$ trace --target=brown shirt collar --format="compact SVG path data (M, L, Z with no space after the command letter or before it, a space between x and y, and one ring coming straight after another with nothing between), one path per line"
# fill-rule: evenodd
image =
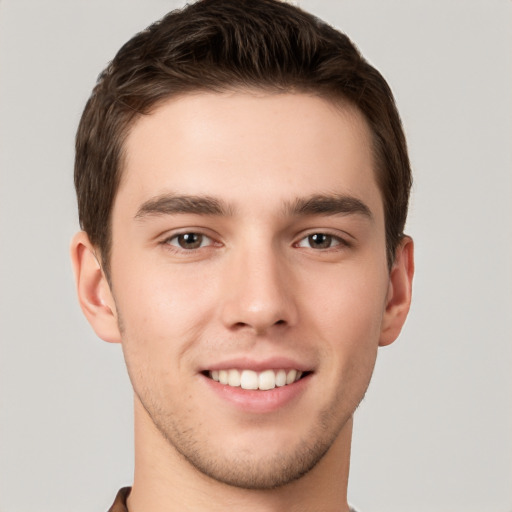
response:
M131 491L131 487L126 487L121 489L120 489L112 506L108 512L128 512L127 504L126 501ZM355 510L351 508L350 511L355 512Z
M120 489L113 504L108 512L128 512L127 504L126 501L130 493L132 487L125 487Z

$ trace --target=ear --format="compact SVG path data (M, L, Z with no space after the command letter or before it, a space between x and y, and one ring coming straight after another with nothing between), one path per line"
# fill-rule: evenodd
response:
M97 257L95 248L91 243L87 234L81 230L72 239L70 250L79 302L84 314L98 336L108 342L119 343L121 340L115 303L109 284Z
M414 272L414 251L413 242L410 237L405 236L396 251L395 258L390 274L388 293L386 301L386 307L383 318L379 346L385 346L391 344L398 336L404 324L410 308L412 292L412 283Z

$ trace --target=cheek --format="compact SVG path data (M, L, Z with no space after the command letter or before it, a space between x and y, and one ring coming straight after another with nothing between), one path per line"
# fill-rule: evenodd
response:
M116 298L116 304L128 323L124 323L126 328L137 329L147 332L163 330L162 334L169 330L180 331L183 327L192 325L191 318L202 318L196 312L203 311L211 301L211 296L216 288L210 283L206 284L205 278L198 272L191 273L188 269L170 265L149 263L144 265L132 265L127 272L113 275L114 285L114 290Z
M389 279L386 271L382 271L379 265L368 266L348 265L346 267L334 268L327 272L322 272L317 275L310 275L304 287L310 290L309 306L314 308L327 324L330 330L339 330L340 334L358 331L365 331L369 334L379 332L385 305Z
M364 269L355 266L320 276L311 280L315 285L310 287L314 292L310 298L307 315L316 332L322 334L322 349L324 353L323 361L328 361L334 374L359 381L361 386L369 379L374 365L380 336L388 285L387 270L382 271L380 265L368 265Z
M190 350L212 322L215 306L218 302L217 292L218 286L216 282L204 275L205 271L197 270L192 273L188 269L164 264L152 264L137 265L136 261L117 263L117 274L112 276L114 285L114 295L122 332L123 350L128 364L160 373L168 371L169 366L186 364ZM128 270L122 273L123 267Z

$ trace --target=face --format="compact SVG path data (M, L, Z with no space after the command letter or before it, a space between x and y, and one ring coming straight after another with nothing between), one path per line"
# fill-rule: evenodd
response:
M386 258L383 205L374 174L369 131L361 115L351 108L336 106L325 100L303 94L201 93L172 99L135 123L127 139L123 176L113 208L111 272L113 298L129 374L146 422L152 423L170 446L204 474L230 484L254 489L280 486L308 472L331 448L347 426L370 381L391 290Z

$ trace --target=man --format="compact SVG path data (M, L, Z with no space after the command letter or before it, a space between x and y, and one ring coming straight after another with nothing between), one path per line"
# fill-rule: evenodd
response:
M82 117L77 136L75 178L82 231L75 236L71 249L81 307L99 337L122 346L135 397L135 472L133 486L120 491L111 512L233 510L348 511L347 490L353 414L368 387L378 347L392 343L400 333L410 305L413 264L413 242L404 233L411 176L404 135L389 87L379 73L364 61L347 37L296 7L273 0L205 0L171 13L127 43L100 77Z

